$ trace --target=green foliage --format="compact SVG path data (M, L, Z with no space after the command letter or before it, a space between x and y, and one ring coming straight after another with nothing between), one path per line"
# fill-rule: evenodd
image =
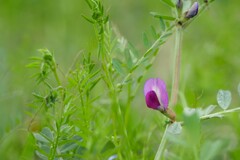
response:
M185 30L193 20L186 21L182 19L184 12L188 10L193 1L184 1L183 11L179 12L176 8L176 1L168 0L162 0L163 3L170 7L172 14L166 13L160 2L161 12L150 12L160 23L151 25L143 20L144 25L148 25L149 31L143 32L143 45L137 45L128 41L130 36L120 27L120 32L116 24L126 18L110 20L108 14L112 13L112 9L105 8L102 0L86 0L84 5L65 5L67 2L52 2L55 14L62 19L67 19L59 25L57 18L47 12L39 17L49 21L54 29L58 26L64 26L68 36L78 35L76 39L81 39L83 35L77 34L77 30L84 30L91 42L76 41L70 38L64 39L60 36L52 34L53 30L43 29L46 33L42 36L53 37L54 41L58 36L63 44L51 50L57 51L54 54L47 49L40 49L41 57L31 57L32 63L27 66L35 69L33 76L36 80L36 85L26 84L34 87L33 97L24 97L28 103L32 99L28 113L31 117L30 122L24 122L24 134L13 135L22 141L19 145L16 140L10 141L11 136L3 136L0 147L1 153L9 154L21 155L14 158L27 159L138 159L148 160L156 157L158 145L162 144L160 148L161 159L218 159L224 156L230 159L238 157L238 116L234 114L224 121L215 120L201 121L213 118L222 118L225 114L239 110L239 108L228 109L231 99L235 97L234 92L219 90L217 97L217 103L224 111L215 112L217 104L201 108L215 99L210 99L208 86L202 97L198 96L203 84L205 77L209 77L207 69L204 73L201 65L201 72L194 72L199 64L198 54L190 51L198 44L202 45L202 35L198 32L203 25L194 26L194 36L190 36L193 43L186 43L185 55L190 64L194 66L195 70L189 70L191 83L186 82L186 90L181 89L185 102L176 106L177 122L165 124L162 115L156 114L152 111L145 111L140 89L146 77L157 63L156 71L159 72L159 67L164 69L167 75L168 60L159 48L174 34L177 25L182 25ZM71 62L69 69L65 72L68 58L72 58L69 52L61 48L72 48L85 43L91 45L89 51L81 51ZM80 26L76 24L76 17L79 13L77 6L88 6L91 15L85 14L85 7L82 16L89 24ZM96 33L97 48L90 34L88 25L92 25ZM224 64L219 57L209 57L200 62L206 63L211 59L217 59L213 65ZM216 84L210 83L211 78L206 82L218 88L210 89L215 91L221 87L221 77ZM184 78L188 79L187 70L183 70ZM71 21L66 15L74 17L74 26ZM1 86L3 94L9 88ZM48 46L38 42L39 44L31 47ZM234 57L221 58L228 62ZM49 2L42 1L43 5L48 7ZM129 25L127 33L134 32ZM10 94L16 102L20 102L14 96L14 94ZM200 10L213 1L203 4ZM135 29L139 31L140 26L134 24ZM30 53L29 49L21 48L25 52ZM132 6L131 2L119 2L119 4L127 3ZM19 16L26 17L30 12ZM136 12L130 7L132 15ZM193 88L197 90L195 95L195 91L188 91ZM240 83L237 89L240 95ZM9 155L2 159L11 159ZM46 23L39 22L41 27ZM77 27L71 30L68 26ZM154 3L150 8L158 6ZM211 44L207 48L212 51ZM30 5L27 0L24 5ZM128 14L127 18L131 18L130 12ZM51 47L52 42L47 41ZM137 2L141 6L143 2ZM77 12L71 12L77 8ZM59 11L65 12L59 15ZM0 55L4 52L0 49ZM4 73L1 77L4 81ZM11 148L9 144L17 148ZM39 33L38 38L43 35ZM7 5L8 1L2 4ZM136 35L135 39L140 40ZM168 50L171 46L162 51ZM164 127L168 126L165 132ZM225 129L228 135L224 134ZM14 132L19 133L19 129ZM160 53L160 59L157 58ZM232 78L231 75L226 77Z
M37 77L37 82L40 83L44 81L48 78L49 74L56 71L56 66L55 61L53 55L49 50L45 49L41 49L38 51L42 54L42 58L34 57L30 58L35 61L34 62L26 66L30 68L34 68L41 69L39 70L41 71L33 76Z
M165 16L155 12L150 12L150 14L156 18L160 18L166 20L174 21L176 18L169 16Z
M59 75L58 67L52 53L46 49L39 51L43 54L41 58L34 58L35 62L27 66L37 68L41 71L37 74L37 82L44 86L46 95L42 95L38 93L33 93L40 108L45 105L45 112L47 119L47 123L40 132L32 132L36 142L36 155L42 159L54 159L58 158L67 159L91 159L92 156L107 159L134 159L148 155L135 149L135 145L142 142L134 141L128 128L130 112L130 107L141 83L145 74L152 66L161 45L165 43L168 38L174 31L174 27L182 27L180 23L181 19L173 18L177 15L169 16L163 16L154 12L150 12L154 17L159 19L161 31L157 31L155 27L151 26L151 39L145 32L143 35L143 41L147 49L143 54L140 54L133 45L127 42L110 23L101 1L93 0L86 0L89 7L92 12L91 18L82 16L95 27L98 44L98 61L93 62L91 52L79 53L84 54L81 61L76 59L69 71L60 78ZM183 122L176 122L168 124L163 136L157 153L155 159L162 157L165 150L165 143L175 136L179 136L179 139L173 142L181 146L183 153L192 158L203 157L203 155L198 153L201 137L201 125L200 120L216 117L221 117L226 113L236 111L234 110L226 110L230 104L231 100L231 92L220 90L217 96L218 105L226 111L220 112L212 113L216 106L211 105L205 109L197 108L198 109L185 108L183 114ZM172 1L162 1L176 10L175 5ZM93 92L95 87L103 91L95 96ZM103 105L101 101L105 99L109 102L104 102L105 108L101 109L95 108ZM177 157L173 149L168 154L172 157ZM212 158L217 154L214 149L211 156L204 158ZM108 128L103 131L100 129L103 124ZM201 150L202 153L206 153L205 146ZM98 113L102 117L95 117ZM127 95L122 95L122 93L127 93ZM170 24L166 21L172 21ZM186 18L183 22L187 22ZM214 148L218 148L218 144Z
M175 7L175 5L172 0L162 0L162 2L171 7Z
M38 62L34 62L27 66L38 68L41 72L36 74L41 76L46 72L49 74L44 74L44 78L39 81L39 76L37 78L39 85L43 85L42 89L44 89L47 94L43 96L38 93L33 94L36 100L35 103L39 105L39 110L43 106L45 106L45 113L47 116L48 125L41 130L41 132L33 132L33 135L36 140L37 146L36 155L42 159L56 159L57 157L61 157L65 159L78 159L82 157L85 150L82 143L83 139L80 133L81 127L85 127L90 125L88 121L86 106L88 106L97 99L91 97L90 93L100 80L99 70L95 70L95 65L91 59L91 53L86 58L84 57L80 65L81 66L74 66L78 64L73 64L74 69L72 67L67 75L64 75L69 85L64 84L59 78L57 66L52 53L47 50L39 50L43 53L41 58L34 58ZM81 119L86 122L83 124L74 123L77 116L84 117ZM77 106L84 109L77 111ZM85 134L88 134L91 130L87 130ZM54 73L52 78L49 73ZM75 98L80 97L80 101ZM35 113L38 114L42 114L43 112ZM43 70L42 66L46 66ZM78 93L78 97L74 94Z

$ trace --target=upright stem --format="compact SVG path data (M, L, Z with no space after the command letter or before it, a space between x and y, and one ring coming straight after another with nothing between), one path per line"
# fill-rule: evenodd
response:
M155 156L154 160L160 160L161 156L162 156L164 147L166 142L166 134L168 129L168 125L167 125L164 132L163 137L162 136L161 142L159 146L158 150Z
M112 110L114 115L115 121L114 119L115 124L112 126L115 127L115 134L117 140L117 132L119 129L117 125L119 125L121 129L120 130L121 133L119 134L123 134L124 140L126 140L127 141L122 141L121 145L128 149L126 149L126 156L128 159L132 159L132 155L133 155L131 148L131 145L129 140L127 131L126 127L124 123L124 119L119 100L118 93L116 89L114 84L114 80L112 75L111 66L110 67L107 65L111 64L111 59L109 51L113 50L108 46L105 45L105 41L107 40L105 33L108 34L105 30L106 26L102 24L101 28L102 28L103 31L99 34L97 35L101 38L98 39L99 49L99 54L102 61L102 69L104 73L105 76L104 77L105 82L110 92L109 93L109 97L113 98L112 99ZM122 156L123 155L119 147L118 152L118 157L120 160L123 159Z
M49 159L50 160L54 160L56 158L56 154L59 141L60 135L60 128L58 128L62 125L60 124L61 125L57 126L57 134L55 139L53 143L53 147L51 151L51 153Z
M171 98L170 102L170 106L172 106L176 105L178 98L179 82L180 73L181 59L181 49L182 35L183 29L182 31L182 26L177 26L176 29L175 45L174 56L174 65L173 70L172 85Z
M57 65L55 59L53 59L53 64L54 62L53 66L54 65L52 69L52 71L57 82L59 86L61 86L61 82L57 73Z

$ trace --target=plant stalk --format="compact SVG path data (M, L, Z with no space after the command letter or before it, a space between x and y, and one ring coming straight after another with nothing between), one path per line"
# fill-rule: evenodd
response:
M201 120L204 120L214 118L218 118L222 116L224 115L222 114L231 113L237 111L239 111L240 109L240 107L235 108L231 109L218 112L206 115L200 117Z
M166 143L166 135L168 128L169 125L167 125L164 132L163 136L161 140L161 142L159 146L158 150L155 156L154 160L160 160L160 158L161 158L163 154L163 150Z
M181 53L182 37L182 33L183 31L182 26L178 25L180 26L176 26L176 35L175 39L174 62L173 72L172 81L172 89L171 93L170 106L175 106L178 100L179 83L180 75L181 57Z

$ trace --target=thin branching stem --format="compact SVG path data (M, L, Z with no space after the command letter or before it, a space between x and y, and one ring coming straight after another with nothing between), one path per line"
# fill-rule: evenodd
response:
M223 114L231 113L235 112L240 111L240 107L235 108L231 109L218 112L206 115L200 117L200 120L205 120L215 118L221 118L225 115ZM182 122L177 122L180 123L183 127L184 123L184 122L180 121Z
M240 111L240 107L235 108L231 109L218 112L206 115L200 117L201 120L204 120L214 118L218 118L223 116L223 114L230 113L238 111Z

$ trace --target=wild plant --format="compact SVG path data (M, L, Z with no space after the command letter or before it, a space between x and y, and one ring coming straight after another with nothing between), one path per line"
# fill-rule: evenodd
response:
M106 159L110 160L117 159L197 159L210 159L217 155L216 151L209 157L205 148L201 146L201 125L203 120L215 118L222 118L228 113L238 111L240 107L229 109L232 97L230 91L224 90L219 90L217 97L218 104L223 110L218 112L213 112L218 105L211 105L205 108L192 108L188 106L184 97L184 93L179 90L183 36L184 32L192 22L210 6L214 0L206 0L194 3L190 0L161 0L172 10L172 15L163 15L157 12L149 13L160 22L158 28L151 26L152 38L144 34L143 39L146 50L143 54L121 35L111 22L110 18L101 0L86 0L91 16L82 15L94 28L98 45L96 51L90 52L83 50L78 53L67 73L63 72L57 62L53 53L47 49L40 49L41 57L32 57L33 62L27 66L37 69L35 76L38 88L33 92L34 100L31 106L34 110L32 116L32 120L29 126L29 130L34 137L35 153L38 158L43 159ZM175 36L175 45L171 85L166 85L165 81L158 77L151 78L145 77L151 69L154 62L160 51L160 47L165 43L170 36ZM154 125L147 125L143 119L136 118L139 112L134 106L139 104L133 100L144 90L145 104L136 107L141 111L144 106L162 112ZM171 86L171 96L169 101L167 86ZM240 95L240 84L237 89ZM144 89L141 88L146 80ZM152 145L159 143L159 147ZM165 114L166 120L162 120Z

